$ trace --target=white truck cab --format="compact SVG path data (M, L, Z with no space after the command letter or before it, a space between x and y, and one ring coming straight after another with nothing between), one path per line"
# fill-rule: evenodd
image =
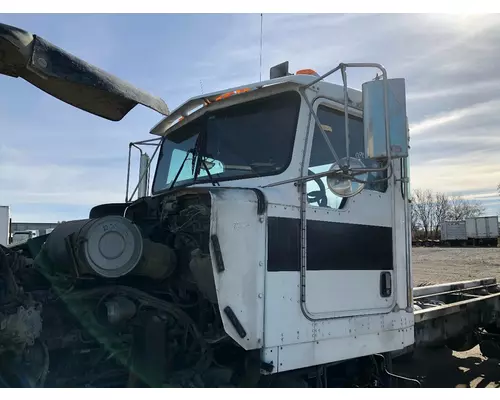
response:
M262 349L263 360L274 366L272 373L401 349L414 344L410 248L406 164L408 149L404 80L387 78L382 67L383 79L366 83L360 91L326 82L310 69L291 76L286 63L271 70L274 79L190 99L156 125L151 132L161 137L158 162L152 185L153 198L173 189L206 188L210 190L213 211L211 233L217 235L224 261L233 266L222 274L214 273L218 295L238 309L237 315L246 332L244 337L240 336L228 317L225 325L230 336L246 349ZM349 67L381 67L374 64L342 64L337 69L345 75ZM331 175L348 163L356 175ZM266 201L265 211L255 212L260 195ZM387 90L388 120L384 114L384 86ZM198 170L192 161L204 154ZM391 137L390 147L386 145L386 137Z

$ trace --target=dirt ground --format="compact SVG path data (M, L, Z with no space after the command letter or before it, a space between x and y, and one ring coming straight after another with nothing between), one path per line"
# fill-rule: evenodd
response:
M402 375L419 379L424 387L440 388L459 387L485 388L500 387L500 360L488 360L481 356L478 346L470 351L461 353L453 352L445 348L420 350L416 352L412 361L406 362L394 362L394 372ZM413 277L415 286L422 283L433 284L482 278L495 277L500 281L500 248L413 248ZM401 385L407 387L412 385Z
M421 382L423 388L500 388L500 362L497 360L487 359L482 356L478 347L469 351L461 353L453 352L446 348L418 350L411 361L394 361L393 372L406 377L417 379ZM415 384L402 382L398 380L396 383L397 387L416 387Z
M434 248L414 247L412 256L414 285L422 283L430 283L432 284L491 277L496 277L500 282L500 248Z

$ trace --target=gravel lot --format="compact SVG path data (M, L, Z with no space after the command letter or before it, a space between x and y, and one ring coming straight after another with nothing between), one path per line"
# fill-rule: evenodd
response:
M421 382L423 388L500 388L500 363L496 360L489 360L484 358L477 347L469 351L461 353L453 352L447 348L431 349L423 349L416 352L411 362L394 362L394 372L403 376L415 378ZM410 388L416 386L410 383L406 384L398 380L397 386Z
M500 387L500 365L498 360L487 360L481 354L478 347L467 352L459 353L444 348L436 349L425 349L417 351L411 362L395 362L394 367L395 372L405 376L418 378L422 382L423 387L442 388L465 387L475 388L494 387ZM496 277L500 283L500 248L419 248L413 248L413 278L415 286L422 283L434 284L491 277Z
M413 260L413 274L414 286L423 283L428 283L432 284L491 277L496 277L500 282L500 248L434 248L414 247L412 256Z

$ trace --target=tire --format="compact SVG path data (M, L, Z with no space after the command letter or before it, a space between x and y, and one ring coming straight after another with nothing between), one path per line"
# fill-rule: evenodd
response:
M489 359L493 359L500 360L500 347L498 343L498 342L491 340L485 340L480 343L480 348L481 354L485 357Z

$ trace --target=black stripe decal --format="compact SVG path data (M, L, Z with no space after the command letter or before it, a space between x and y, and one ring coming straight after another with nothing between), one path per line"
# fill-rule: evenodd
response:
M300 271L300 219L269 217L268 220L268 258L267 271Z
M307 220L307 270L393 270L392 242L392 229L387 227ZM300 271L300 219L269 217L268 222L268 271Z

